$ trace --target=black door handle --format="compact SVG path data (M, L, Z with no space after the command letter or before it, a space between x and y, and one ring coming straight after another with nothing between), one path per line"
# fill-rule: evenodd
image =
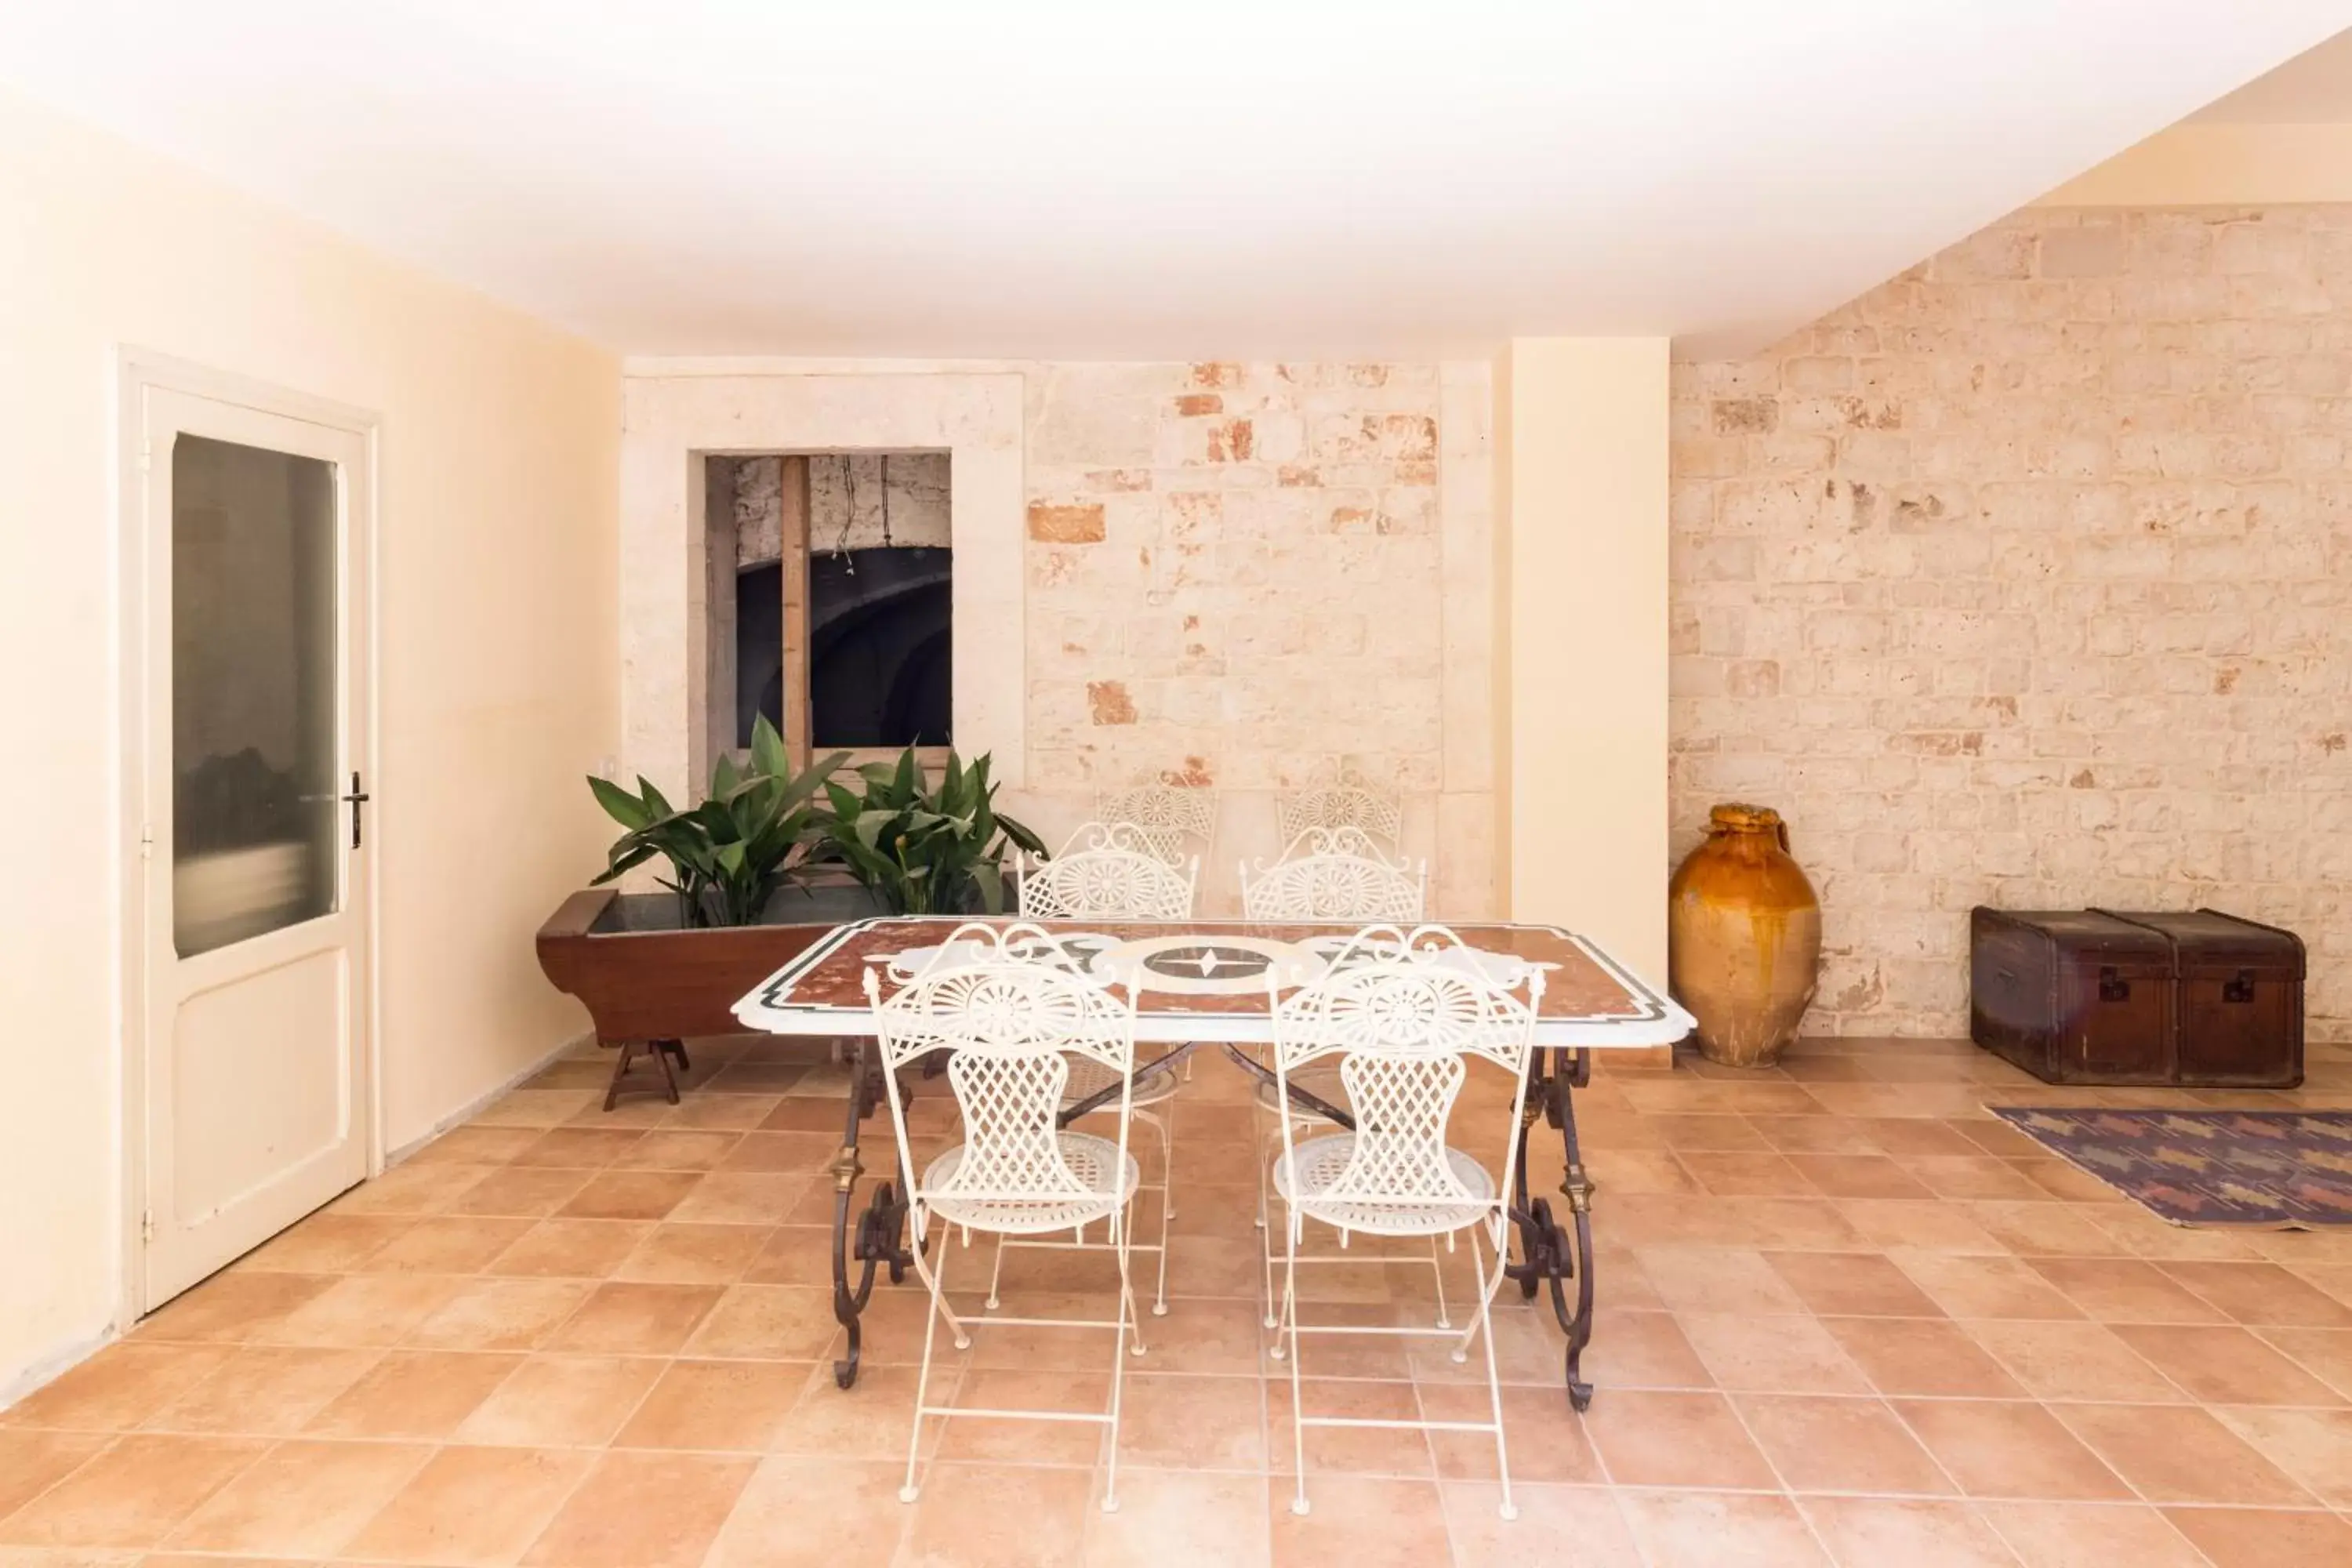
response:
M338 798L352 805L352 829L351 847L354 849L361 847L362 841L362 814L364 805L372 797L362 790L360 772L354 770L352 773L351 792Z

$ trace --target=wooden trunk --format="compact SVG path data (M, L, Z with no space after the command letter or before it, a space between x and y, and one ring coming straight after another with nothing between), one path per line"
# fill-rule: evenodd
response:
M1979 907L1971 916L1971 1034L1973 1040L2045 1081L2058 1084L2209 1087L2288 1087L2301 1080L2303 951L2294 934L2209 910L2175 914L2096 910L2003 911Z
M2102 911L2160 934L2171 949L2177 1041L2175 1082L2197 1086L2294 1088L2304 1077L2305 945L2294 932L2209 910L2183 912Z

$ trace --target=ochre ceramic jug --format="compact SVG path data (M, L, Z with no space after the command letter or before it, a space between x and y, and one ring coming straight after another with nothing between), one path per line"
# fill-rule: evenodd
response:
M1739 1067L1769 1066L1794 1037L1816 987L1821 942L1820 907L1814 889L1790 851L1787 827L1776 811L1732 803L1712 808L1707 837L1683 860L1670 882L1670 987L1696 1020L1696 1040L1707 1060Z

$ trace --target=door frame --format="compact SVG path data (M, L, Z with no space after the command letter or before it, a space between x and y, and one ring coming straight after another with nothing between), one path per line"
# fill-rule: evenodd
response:
M146 608L149 561L145 497L144 401L149 390L167 391L347 432L362 441L365 471L349 481L366 500L366 529L354 559L362 568L364 667L356 686L370 772L372 849L383 842L383 761L380 730L382 471L379 414L130 345L118 345L113 357L112 481L119 562L114 605L118 627L115 854L119 1159L117 1331L125 1331L150 1309L144 1261L147 1178L148 922L146 857L142 854L151 706L157 696L147 689L150 619ZM371 1178L383 1170L380 895L379 857L362 888L366 986L356 1005L360 1060L353 1077L354 1121L365 1147L365 1168Z

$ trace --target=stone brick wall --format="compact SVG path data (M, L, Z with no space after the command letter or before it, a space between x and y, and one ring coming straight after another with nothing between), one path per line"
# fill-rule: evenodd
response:
M2352 1039L2352 488L2344 468L2352 424L2352 206L2241 210L2022 212L1945 251L1754 360L1678 366L1674 416L1673 798L1677 857L1696 838L1711 802L1745 797L1780 808L1825 902L1826 969L1811 1031L1952 1034L1965 1031L1966 911L1972 905L2217 906L2298 930L2310 946L2312 1037Z
M1236 857L1274 853L1271 794L1349 766L1404 786L1413 852L1436 855L1433 886L1438 906L1453 914L1486 913L1491 888L1484 678L1475 704L1450 703L1444 651L1449 639L1483 656L1487 632L1488 482L1485 365L1197 363L1027 366L1028 788L1059 825L1086 816L1094 792L1157 775L1217 785L1227 801L1214 866L1203 868L1204 906L1231 909Z

